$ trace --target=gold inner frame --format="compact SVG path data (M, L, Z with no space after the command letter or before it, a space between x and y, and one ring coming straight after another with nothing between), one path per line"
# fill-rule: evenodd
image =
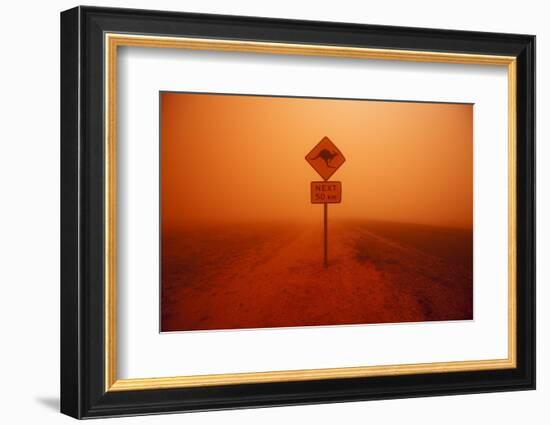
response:
M105 337L105 391L122 391L258 383L380 376L505 369L516 368L516 201L516 58L512 56L503 56L383 49L245 41L134 35L106 33L104 41L105 51L105 188ZM444 362L354 367L201 375L128 379L118 379L116 369L117 356L116 291L116 150L117 49L121 46L263 53L273 54L339 57L348 58L504 66L508 73L508 356L504 359Z

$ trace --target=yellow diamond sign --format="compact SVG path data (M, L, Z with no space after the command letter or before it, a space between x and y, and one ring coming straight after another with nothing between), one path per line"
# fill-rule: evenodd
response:
M324 180L328 180L345 161L345 158L341 152L329 138L325 136L305 157L306 160Z

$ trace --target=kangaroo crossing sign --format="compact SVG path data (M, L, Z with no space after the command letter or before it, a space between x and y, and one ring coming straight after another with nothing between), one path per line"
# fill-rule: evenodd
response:
M342 183L337 181L328 181L329 179L345 161L343 154L329 138L325 136L305 157L306 160L325 181L311 181L311 204L323 204L323 248L324 266L328 268L328 203L341 203Z
M305 157L306 160L324 180L328 180L345 161L344 156L336 146L326 135Z

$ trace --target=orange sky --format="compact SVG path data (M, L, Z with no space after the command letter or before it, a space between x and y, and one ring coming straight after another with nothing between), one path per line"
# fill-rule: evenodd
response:
M322 206L310 204L310 181L321 179L303 157L326 135L338 146L347 160L330 179L342 182L342 204L329 206L329 218L362 218L471 228L473 212L473 105L244 96L174 93L161 93L161 190L162 224L164 230L199 222L266 220L321 220Z

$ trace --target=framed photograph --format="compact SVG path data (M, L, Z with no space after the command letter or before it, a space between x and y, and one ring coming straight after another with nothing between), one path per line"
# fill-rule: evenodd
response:
M80 418L535 389L535 109L535 36L107 8L79 7L61 13L61 412Z

